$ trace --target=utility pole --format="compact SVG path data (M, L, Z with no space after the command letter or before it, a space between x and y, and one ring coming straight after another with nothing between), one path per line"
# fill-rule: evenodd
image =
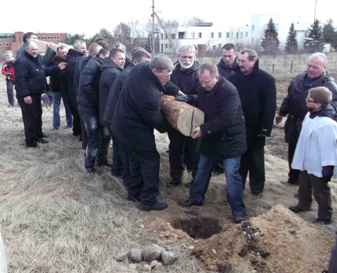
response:
M152 21L152 53L154 56L155 52L155 31L156 33L155 24L155 3L154 1L156 0L152 0L152 15L151 13Z
M316 21L317 17L317 6L318 0L315 0L314 11L314 23Z

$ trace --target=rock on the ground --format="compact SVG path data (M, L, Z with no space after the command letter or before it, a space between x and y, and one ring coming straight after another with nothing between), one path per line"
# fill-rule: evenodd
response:
M131 262L138 263L142 262L143 258L142 254L142 250L137 248L133 248L129 251L128 256L128 257Z
M162 252L165 251L163 248L157 245L154 244L152 245L147 246L143 249L142 254L143 260L147 262L151 262L155 260L159 260Z
M178 258L176 254L174 252L170 251L165 251L165 250L161 252L161 260L164 265L170 265L174 263L177 259Z

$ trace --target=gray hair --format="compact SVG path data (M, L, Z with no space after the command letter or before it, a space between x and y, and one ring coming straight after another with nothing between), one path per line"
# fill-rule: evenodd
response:
M83 40L77 39L79 40L75 40L74 45L74 49L76 50L80 50L82 45L85 44L86 46L86 42Z
M194 45L183 45L179 47L176 52L177 54L178 55L179 55L186 52L191 51L195 54L196 54L196 49Z
M325 54L321 52L316 52L312 54L308 57L308 62L314 59L319 59L321 63L325 66L326 66L328 62L328 58L327 58L326 54Z
M159 71L166 70L172 71L174 67L172 60L167 56L165 55L158 55L154 57L153 58L150 63L150 67L151 69L155 69Z
M253 49L246 48L240 51L241 54L247 54L248 56L248 60L250 61L254 61L258 59L259 57L257 52Z
M102 48L102 46L95 42L94 42L90 44L88 50L89 55L93 57L98 55L98 54Z
M206 71L208 71L211 75L217 77L215 78L219 78L219 72L217 66L213 64L207 63L201 65L198 71L198 74L199 76Z

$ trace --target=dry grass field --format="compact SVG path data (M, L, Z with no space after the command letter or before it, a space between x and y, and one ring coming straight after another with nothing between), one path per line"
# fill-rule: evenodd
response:
M283 140L283 131L275 128L272 139L268 140L266 160L267 179L265 192L262 198L255 198L246 190L245 201L251 219L250 223L262 234L254 247L246 241L241 227L231 223L229 206L226 201L224 176L220 175L212 178L205 206L198 208L186 209L179 206L177 202L187 197L187 187L183 186L176 188L166 187L169 180L167 147L169 142L166 135L157 135L157 142L161 157L161 189L163 197L168 200L169 208L162 212L154 212L146 213L138 210L135 204L126 200L126 193L119 179L111 176L108 168L99 169L96 175L87 175L83 168L83 154L79 141L72 136L70 129L51 130L51 109L44 108L43 120L45 133L49 135L49 143L34 149L26 149L24 143L20 107L9 108L7 105L3 81L0 81L0 230L6 246L10 273L112 273L155 272L190 273L194 272L281 273L320 273L326 266L330 249L335 239L337 217L336 210L336 188L333 184L334 223L328 226L319 226L311 223L316 213L316 207L310 212L297 216L285 208L295 203L296 188L282 183L287 177L286 147ZM140 247L154 243L178 253L178 261L171 266L139 264L133 264L118 258L134 247ZM285 92L288 81L278 81L280 101ZM183 182L188 183L190 179L187 174ZM260 255L262 250L269 255Z

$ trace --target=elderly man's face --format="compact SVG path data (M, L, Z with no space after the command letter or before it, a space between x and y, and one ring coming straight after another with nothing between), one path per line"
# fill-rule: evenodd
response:
M180 65L183 69L187 69L193 66L193 65L195 61L195 51L191 50L186 50L188 51L183 52L178 55L178 60Z
M121 52L118 52L111 58L114 64L118 66L118 67L123 69L125 64L126 56L125 58L125 53Z
M57 56L64 59L66 56L68 52L68 49L66 47L62 47L62 48L57 49Z
M232 66L235 61L236 55L236 54L234 49L226 50L225 48L223 51L223 55L222 59L225 64L230 66L231 64Z
M325 66L321 59L317 58L316 58L309 60L307 64L307 76L312 79L320 77L325 71Z
M248 57L248 53L244 53L239 55L238 60L239 67L241 71L244 75L248 75L249 74L253 71L256 61L256 60L251 61Z

